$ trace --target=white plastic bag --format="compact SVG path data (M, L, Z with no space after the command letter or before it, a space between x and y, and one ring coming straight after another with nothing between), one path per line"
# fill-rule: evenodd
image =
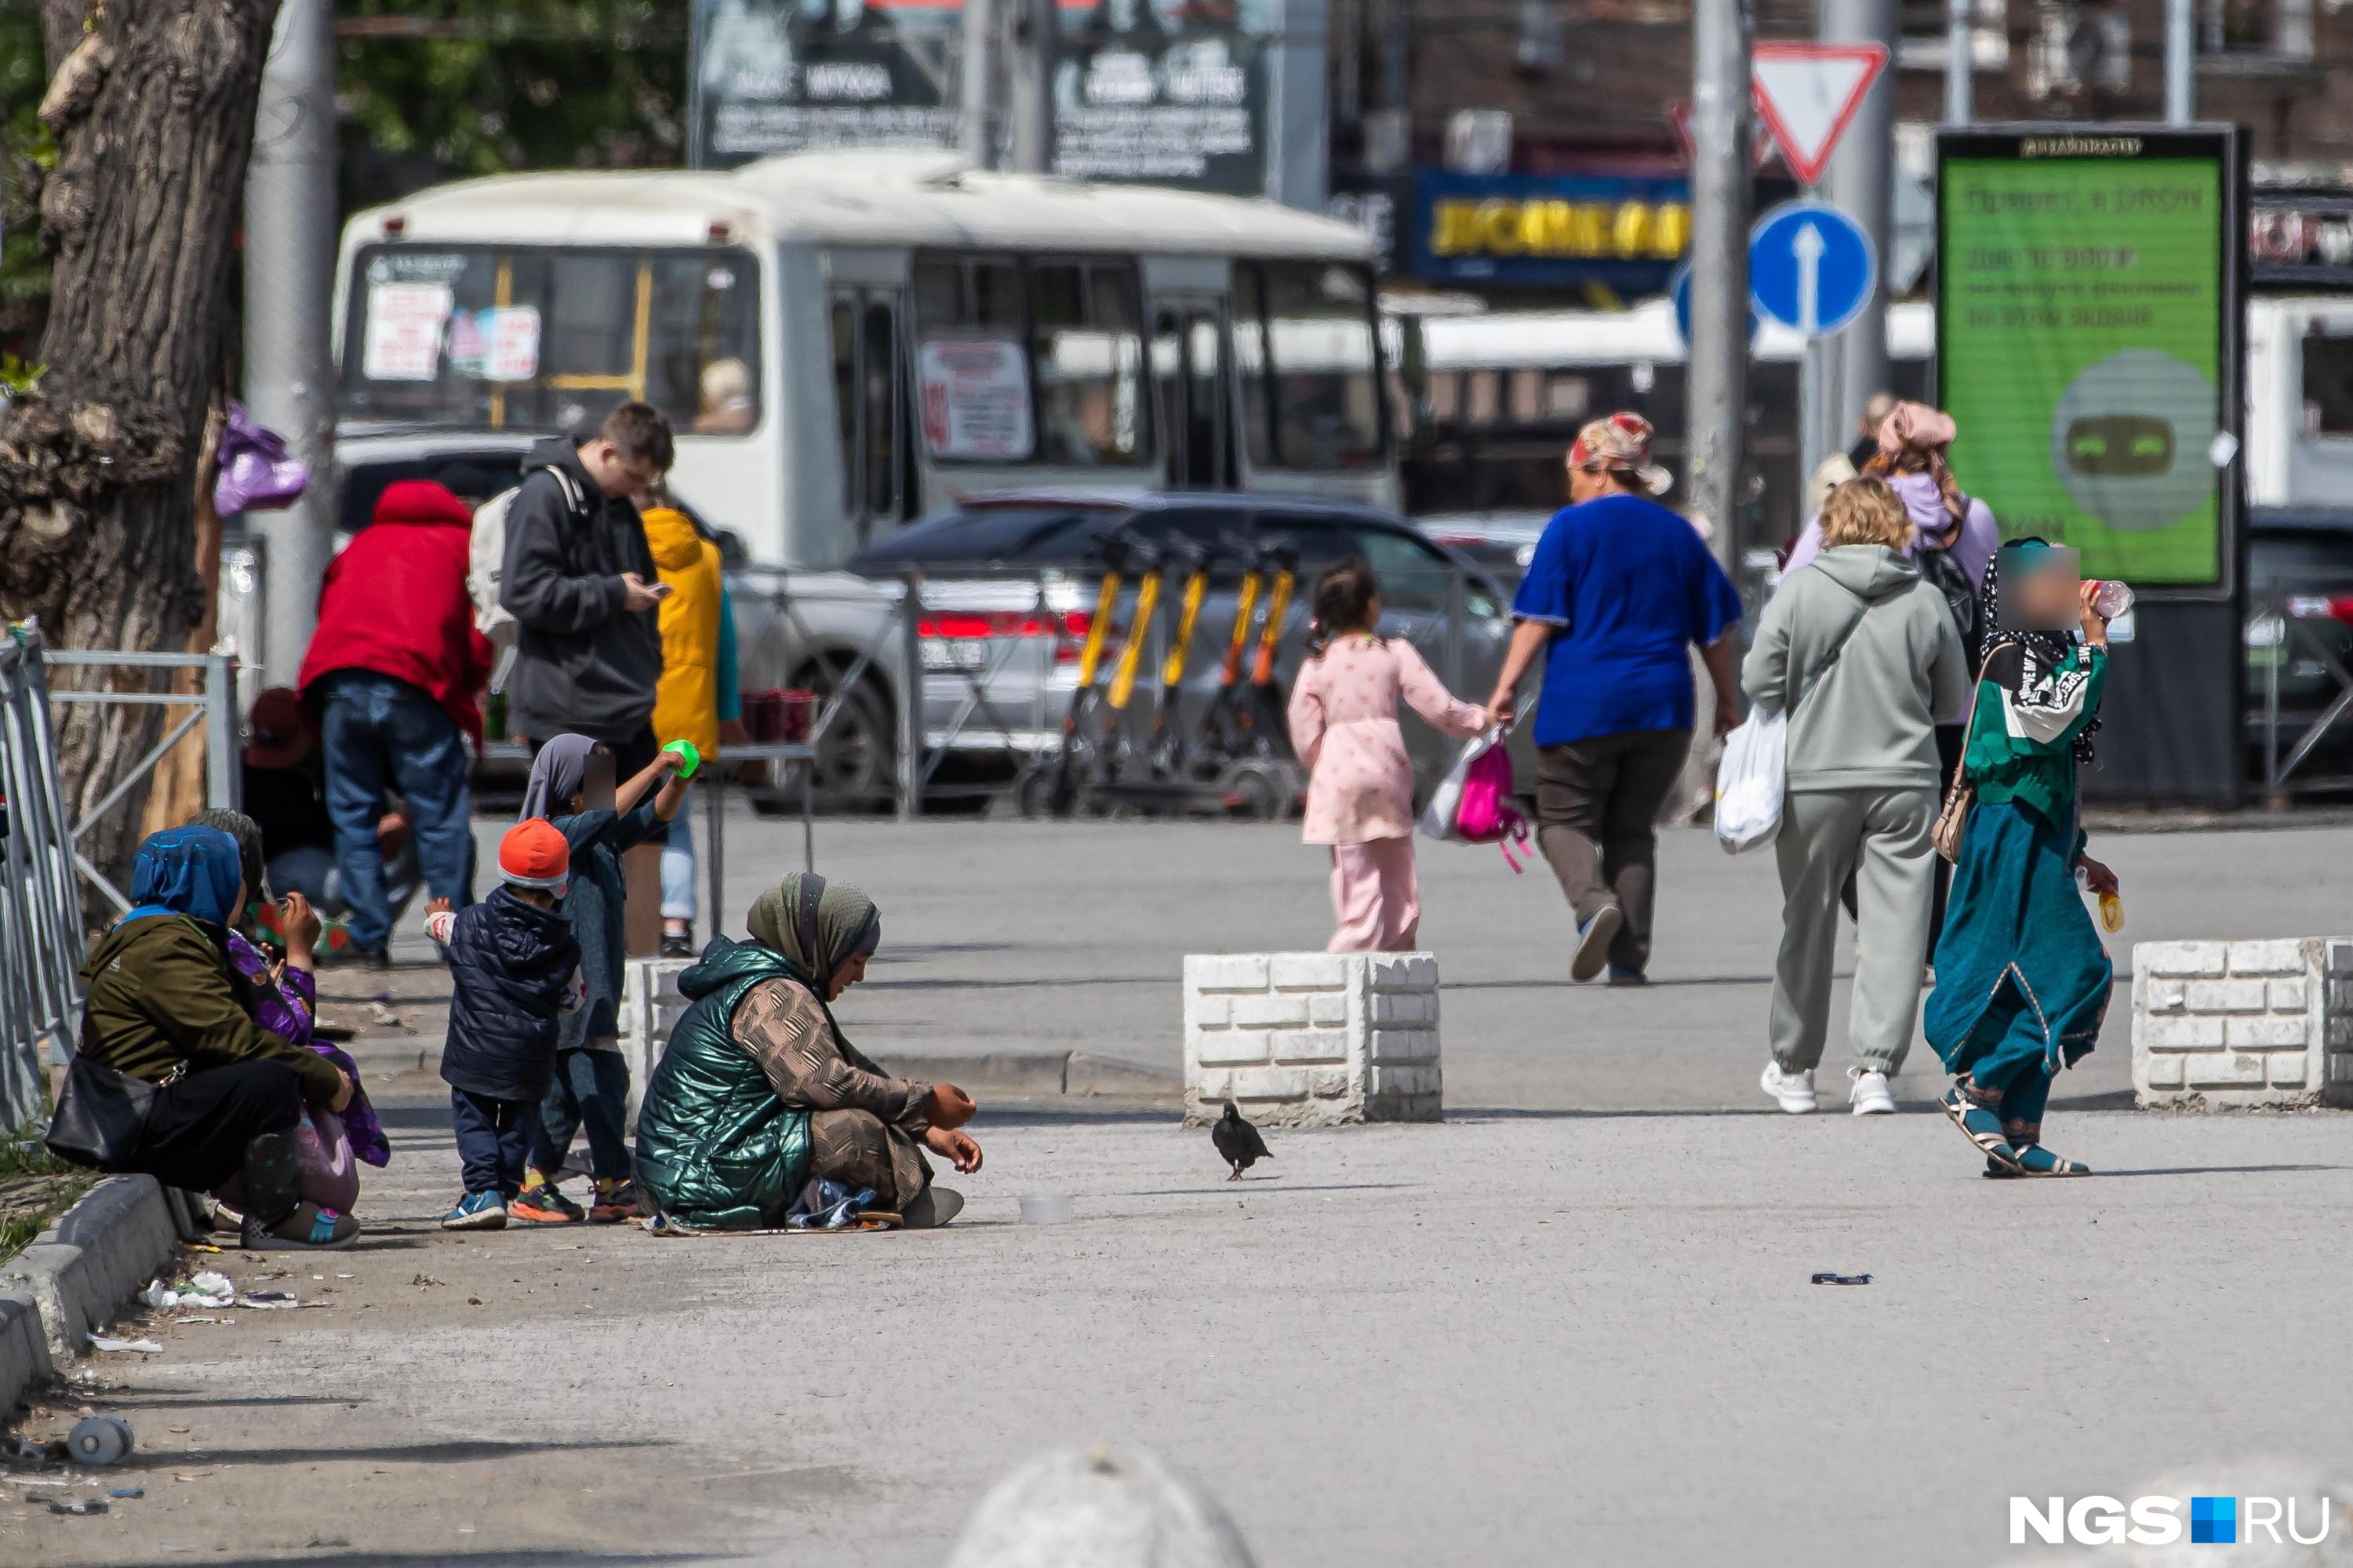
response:
M1715 836L1727 853L1738 853L1771 843L1780 824L1786 784L1787 720L1781 712L1758 709L1727 735L1715 786L1714 821Z
M1461 798L1472 764L1493 746L1503 743L1504 730L1493 727L1463 744L1459 755L1435 789L1419 821L1418 829L1422 835L1441 842L1454 841L1458 835L1458 818Z

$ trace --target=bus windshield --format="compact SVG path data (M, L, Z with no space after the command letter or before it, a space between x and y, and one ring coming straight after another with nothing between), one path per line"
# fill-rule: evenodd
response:
M634 397L659 408L682 434L744 435L759 422L758 270L746 249L514 247L400 243L366 246L356 254L343 338L343 412L347 418L471 428L565 430L592 424L615 404Z

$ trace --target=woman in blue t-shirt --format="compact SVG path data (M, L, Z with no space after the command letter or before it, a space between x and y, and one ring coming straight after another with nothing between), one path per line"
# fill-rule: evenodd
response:
M1567 456L1571 503L1550 520L1514 599L1515 630L1488 709L1500 721L1514 712L1516 687L1541 653L1545 669L1535 713L1539 842L1575 912L1578 934L1569 970L1573 980L1591 980L1607 965L1611 984L1643 984L1650 956L1657 819L1687 755L1696 717L1688 648L1700 647L1715 691L1714 733L1720 736L1740 722L1733 639L1741 613L1736 588L1690 522L1650 499L1668 488L1671 476L1650 461L1651 424L1622 411L1585 426Z

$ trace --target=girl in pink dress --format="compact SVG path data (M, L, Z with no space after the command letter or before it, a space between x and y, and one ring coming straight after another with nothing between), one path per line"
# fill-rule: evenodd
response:
M1310 772L1303 841L1330 846L1332 895L1337 925L1326 951L1408 951L1415 947L1419 909L1413 849L1413 773L1397 716L1400 695L1429 723L1451 736L1468 738L1489 727L1485 709L1456 700L1408 641L1377 635L1381 604L1374 571L1363 557L1351 556L1333 565L1316 584L1311 656L1294 682L1287 716L1294 750Z

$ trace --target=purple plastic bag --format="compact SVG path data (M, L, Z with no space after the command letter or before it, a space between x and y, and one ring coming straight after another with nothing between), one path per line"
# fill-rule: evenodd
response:
M216 513L223 517L251 511L280 509L289 506L305 492L309 476L306 465L289 455L284 437L251 420L242 404L231 401L227 425L221 439L214 503Z

